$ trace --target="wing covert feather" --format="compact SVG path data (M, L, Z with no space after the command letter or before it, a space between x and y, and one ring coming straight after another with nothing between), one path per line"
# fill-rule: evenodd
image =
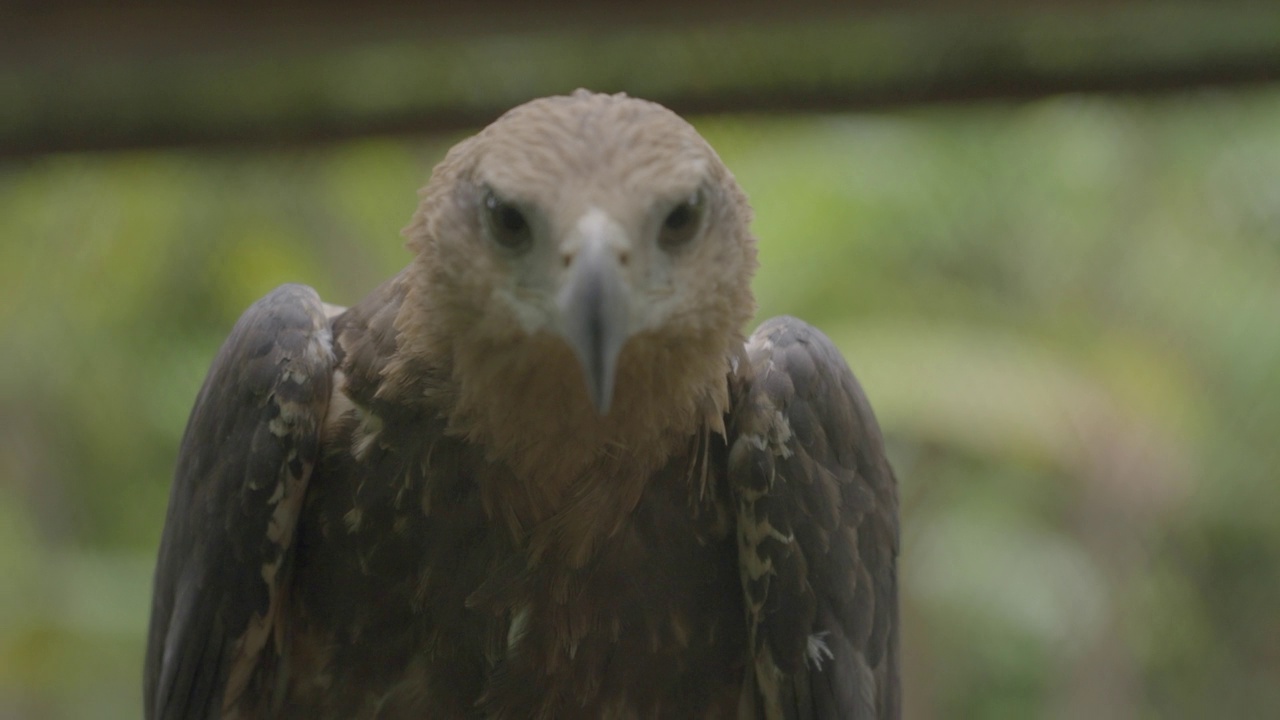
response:
M729 477L737 505L740 565L755 673L748 679L756 701L755 716L772 720L807 718L883 719L899 717L896 561L899 541L896 481L885 455L881 434L866 397L837 349L823 334L795 318L767 320L748 340L746 365L736 371L737 395L730 421Z
M318 454L321 425L330 395L334 362L331 333L323 304L312 288L286 284L257 302L241 316L217 355L198 396L181 443L157 565L145 668L144 709L148 720L217 718L270 677L262 658L277 651L271 642L283 584L287 578L295 527L305 490Z

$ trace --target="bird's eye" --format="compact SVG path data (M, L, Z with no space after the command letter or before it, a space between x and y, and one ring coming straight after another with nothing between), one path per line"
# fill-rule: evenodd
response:
M659 239L661 246L667 249L673 249L688 243L698 233L703 208L702 193L698 192L687 200L674 207L668 214L664 220L660 230Z
M490 190L484 197L484 210L488 229L495 242L506 249L519 250L527 248L532 243L532 231L525 216L516 206L501 199Z

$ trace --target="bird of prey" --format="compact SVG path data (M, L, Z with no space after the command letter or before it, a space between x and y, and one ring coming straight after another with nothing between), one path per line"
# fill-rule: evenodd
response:
M688 123L659 105L631 97L582 92L524 103L451 150L435 169L405 235L414 257L406 268L349 309L326 305L308 286L284 285L250 307L235 325L208 372L182 440L157 564L145 667L147 719L489 718L509 720L595 718L893 718L899 716L896 485L872 410L840 353L822 333L794 318L773 318L745 338L757 254L746 196L717 155Z

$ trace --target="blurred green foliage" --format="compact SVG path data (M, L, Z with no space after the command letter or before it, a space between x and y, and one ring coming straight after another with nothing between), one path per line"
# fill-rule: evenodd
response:
M1280 702L1280 320L1280 92L1268 90L1139 101L1063 98L1026 105L781 119L703 118L697 122L754 199L762 265L756 284L762 315L794 313L824 328L842 346L878 411L900 476L905 524L902 569L909 717L1260 717ZM398 238L432 165L456 137L414 141L370 140L300 151L207 153L190 151L51 157L0 166L0 338L0 718L135 718L140 714L140 669L152 564L178 439L205 368L239 312L278 283L305 281L333 303L350 304L408 260Z

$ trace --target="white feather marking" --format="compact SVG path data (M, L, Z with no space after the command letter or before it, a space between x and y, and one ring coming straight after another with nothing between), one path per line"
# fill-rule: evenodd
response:
M285 482L277 482L276 487L272 495L268 500L268 504L273 506L279 503L283 499L285 492ZM293 460L296 456L296 452L290 452L288 460Z
M343 519L348 531L353 533L358 531L361 527L363 518L362 511L359 507L353 507L345 514Z
M783 458L788 458L793 454L788 445L792 438L792 432L787 417L780 411L775 410L773 423L769 426L771 430L769 444L773 453Z
M820 671L824 660L834 660L834 655L825 641L828 631L824 631L808 635L806 643L806 655L813 668Z
M363 460L383 429L383 422L378 416L361 408L357 410L360 415L360 423L352 434L352 452L357 460Z
M507 647L509 655L523 637L528 628L529 612L528 607L523 607L514 615L510 623L507 638Z

